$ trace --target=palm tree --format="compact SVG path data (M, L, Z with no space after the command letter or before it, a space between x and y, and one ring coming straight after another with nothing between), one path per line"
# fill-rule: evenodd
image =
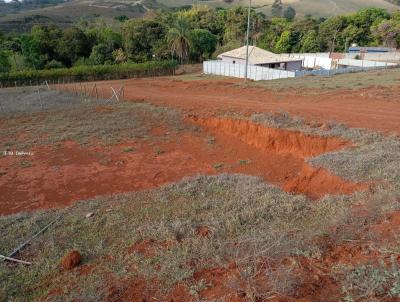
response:
M190 35L191 31L190 22L184 16L178 15L175 23L169 30L167 34L167 41L171 50L172 55L177 55L181 63L188 58L191 45Z

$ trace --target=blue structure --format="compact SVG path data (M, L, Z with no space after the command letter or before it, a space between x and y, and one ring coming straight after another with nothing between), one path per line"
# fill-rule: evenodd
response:
M348 49L348 53L382 53L393 52L397 50L395 48L379 47L351 47Z

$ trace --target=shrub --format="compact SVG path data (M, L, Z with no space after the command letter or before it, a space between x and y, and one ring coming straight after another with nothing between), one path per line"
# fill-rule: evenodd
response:
M60 62L56 60L53 60L49 62L45 65L45 69L50 69L48 70L55 69L64 68L64 65Z

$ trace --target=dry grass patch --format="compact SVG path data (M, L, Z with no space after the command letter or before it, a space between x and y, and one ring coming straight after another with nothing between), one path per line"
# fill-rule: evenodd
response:
M41 301L53 290L59 289L58 300L98 301L106 298L109 279L119 281L125 279L143 277L148 280L158 279L164 292L182 282L190 288L195 288L200 286L193 277L194 273L207 268L224 267L235 262L243 279L250 285L260 273L271 275L276 279L290 278L292 286L300 282L299 277L287 271L289 275L279 276L280 270L260 270L260 265L268 260L276 261L306 248L315 236L328 232L329 228L345 218L348 204L341 198L330 198L317 203L311 203L304 197L287 194L275 187L267 185L257 178L237 175L221 175L191 179L156 190L98 199L79 203L68 209L63 219L35 241L18 256L34 263L31 267L15 266L0 262L1 289L4 299L19 301L27 299ZM21 240L55 216L55 211L44 211L28 214L15 215L0 218L0 224L3 234L0 253L8 254ZM83 263L96 266L94 273L80 276L77 270L59 273L59 261L66 252L73 249L80 250L84 258ZM258 296L282 290L289 294L293 288L277 282L257 291ZM131 249L133 245L151 239L154 247L151 253L145 254ZM199 226L206 226L212 231L210 236L200 236L195 232ZM94 212L94 217L84 218L88 212ZM247 292L245 288L239 286L238 290Z
M43 109L39 105L39 96L27 89L24 97L13 99L13 89L5 89L11 93L8 100L1 103L3 107L2 119L0 123L0 136L2 140L2 148L27 148L33 146L55 144L65 141L75 141L83 145L93 142L98 142L108 145L132 139L149 139L153 137L149 132L152 128L161 127L169 128L173 131L179 131L183 129L180 114L175 110L158 107L145 103L123 102L109 102L89 99L81 100L77 97L64 93L65 98L59 96L58 92L50 91L42 92L42 101L45 105ZM15 140L19 135L23 135L23 139Z

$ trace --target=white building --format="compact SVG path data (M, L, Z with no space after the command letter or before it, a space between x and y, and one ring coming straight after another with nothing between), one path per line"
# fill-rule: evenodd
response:
M290 57L286 55L282 55L276 54L254 46L249 46L249 65L253 65L277 69L283 70L294 71L300 71L302 68L302 59ZM246 46L244 46L239 48L223 53L218 56L218 59L225 63L236 64L245 64L246 60Z

